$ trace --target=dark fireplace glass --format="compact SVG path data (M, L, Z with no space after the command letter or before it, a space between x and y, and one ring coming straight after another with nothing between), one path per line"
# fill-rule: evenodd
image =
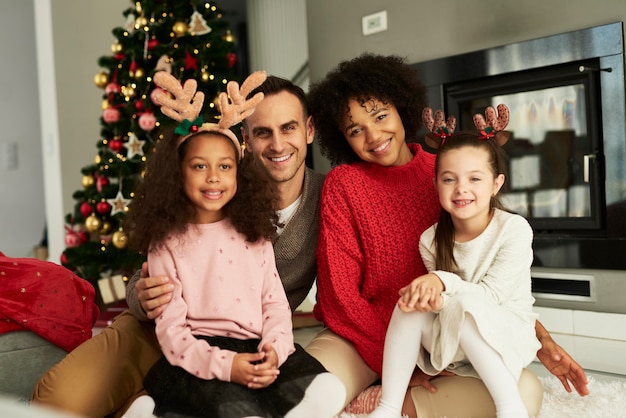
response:
M596 231L602 228L602 210L604 203L604 185L602 175L602 144L599 112L600 107L598 65L594 60L581 61L448 84L444 86L447 113L456 115L461 129L473 130L473 116L477 113L484 114L485 107L504 103L510 108L510 120L507 129L512 135L504 148L509 159L506 188L502 195L507 208L526 217L537 232L580 230Z

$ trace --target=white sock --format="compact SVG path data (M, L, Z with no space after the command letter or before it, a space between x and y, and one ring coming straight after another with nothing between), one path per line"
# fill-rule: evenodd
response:
M346 400L346 390L344 385L341 380L329 372L325 372L316 376L306 390L303 399L285 415L285 418L332 418L339 414L343 407Z
M143 395L134 400L133 402L125 413L121 418L158 418L153 414L155 405L153 398L147 395Z
M460 344L468 359L481 378L492 397L495 405L497 418L528 418L528 412L521 398L516 380L506 367L500 355L483 339L478 330L475 320L471 315L467 315L461 331Z
M397 418L402 416L401 411L408 385L417 361L418 356L422 343L422 339L429 341L434 318L434 314L429 312L415 312L405 313L396 306L393 312L387 332L384 347L382 381L382 397L378 406L368 418Z

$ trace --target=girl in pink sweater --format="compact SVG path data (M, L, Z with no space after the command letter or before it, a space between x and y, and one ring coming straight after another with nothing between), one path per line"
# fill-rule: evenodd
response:
M175 286L172 299L156 322L156 334L164 355L150 370L144 381L145 388L156 403L156 414L176 413L199 417L239 418L244 417L331 417L338 413L344 398L341 383L293 341L291 310L276 268L272 244L277 218L275 212L276 195L267 173L252 155L244 155L236 136L225 125L205 124L196 115L188 116L187 108L199 100L192 87L181 87L174 78L157 72L155 82L178 97L173 101L161 96L162 109L167 115L170 108L176 108L174 114L184 115L174 137L161 140L149 161L145 178L138 188L127 219L132 245L148 254L149 275L165 275L171 278ZM236 111L237 115L248 113L256 96L247 103L243 99L256 85L244 84L240 92L235 84L228 84L232 104L222 101L223 121L229 121L229 106L240 106ZM124 417L151 417L154 404L151 398L146 397L136 400Z

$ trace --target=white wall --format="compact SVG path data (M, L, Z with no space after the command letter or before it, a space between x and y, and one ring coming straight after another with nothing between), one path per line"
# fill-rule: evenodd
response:
M585 28L593 26L626 20L626 1L622 0L456 0L441 2L406 0L383 2L376 0L307 0L307 19L311 83L319 80L340 61L354 57L366 51L382 54L396 54L406 57L409 62L419 62ZM361 17L387 9L388 30L368 36L362 35ZM328 170L329 164L314 146L314 167L321 172Z
M0 51L3 61L0 77L0 125L3 129L0 133L0 251L9 256L18 257L31 256L33 247L38 244L42 237L45 224L45 214L42 157L40 135L39 103L34 29L35 25L33 3L29 1L19 0L4 0L0 4ZM9 155L16 151L16 165L7 165Z

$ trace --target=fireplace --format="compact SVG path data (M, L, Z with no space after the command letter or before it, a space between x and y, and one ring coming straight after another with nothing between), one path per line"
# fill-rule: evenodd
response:
M458 117L458 129L473 129L472 115L483 112L486 106L506 103L512 112L509 129L513 135L505 147L510 162L504 201L509 209L526 217L534 230L533 290L538 305L626 313L626 158L624 55L623 23L614 23L586 29L415 64L429 90L430 106Z

